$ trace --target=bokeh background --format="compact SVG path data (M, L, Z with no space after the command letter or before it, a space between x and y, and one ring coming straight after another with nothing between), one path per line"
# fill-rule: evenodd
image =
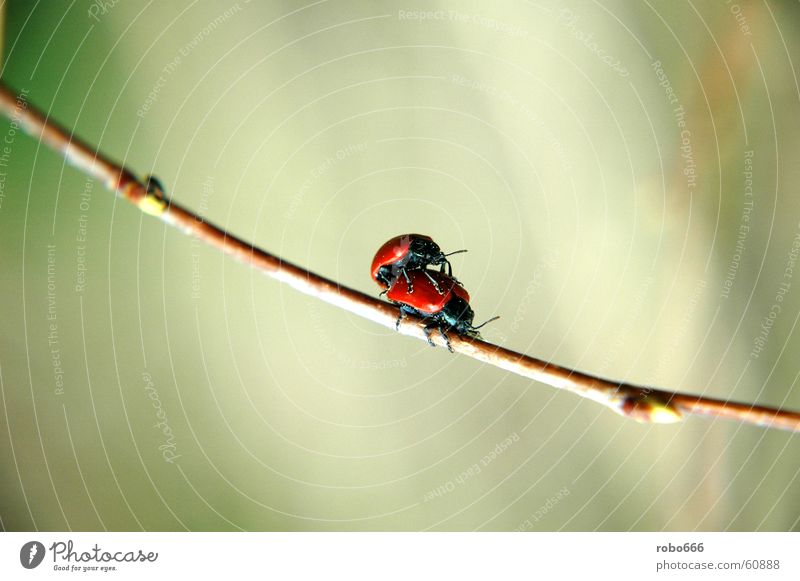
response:
M378 294L367 272L374 250L391 235L427 232L447 250L469 248L452 263L472 295L477 321L500 314L483 335L510 348L606 377L712 396L798 409L800 195L800 6L795 2L538 1L460 2L123 1L8 2L3 78L62 124L143 175L156 174L174 199L260 246L349 286ZM122 203L3 119L0 170L0 402L0 519L5 530L792 530L800 528L800 441L790 433L697 418L669 426L639 425L574 396L404 337L294 292Z

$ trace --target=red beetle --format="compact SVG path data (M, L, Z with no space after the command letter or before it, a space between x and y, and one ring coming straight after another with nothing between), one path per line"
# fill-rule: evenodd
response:
M473 326L474 313L469 304L470 296L457 280L442 272L427 270L411 270L407 275L415 289L413 293L409 290L409 285L398 277L387 292L387 300L400 306L400 313L396 323L396 330L405 314L412 314L429 321L423 329L430 345L435 346L430 336L432 330L438 329L444 339L449 350L453 352L446 330L453 330L459 334L480 339L478 329L487 323L499 317L495 317L478 326Z
M389 288L402 275L408 286L408 293L413 292L413 284L409 273L415 271L423 271L425 277L436 286L437 281L427 274L426 267L430 265L441 265L441 273L447 265L448 275L452 276L452 268L446 257L457 252L465 252L465 250L444 254L438 245L428 236L417 234L406 234L392 238L381 246L376 253L372 262L371 269L372 278L380 285L385 288Z

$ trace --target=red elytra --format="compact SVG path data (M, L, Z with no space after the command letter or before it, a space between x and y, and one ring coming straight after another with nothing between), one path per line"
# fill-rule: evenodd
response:
M391 302L407 305L422 313L433 314L440 312L453 296L459 297L468 303L470 299L469 293L459 284L452 277L438 271L428 270L415 270L407 272L413 286L413 292L408 293L408 285L403 278L399 277L389 289L386 296ZM432 278L440 288L438 290L428 276Z
M428 236L417 234L404 234L390 239L379 248L374 257L371 267L371 274L373 279L381 283L381 278L378 273L383 266L402 265L409 259L409 250L412 240L417 239L424 240L433 244L433 240Z

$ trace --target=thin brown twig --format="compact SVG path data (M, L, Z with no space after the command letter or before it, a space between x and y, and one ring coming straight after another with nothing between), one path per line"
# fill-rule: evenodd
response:
M31 135L45 143L82 171L101 181L110 189L142 210L223 251L269 276L302 292L389 328L394 328L398 313L397 307L313 273L264 251L210 223L189 210L166 198L158 188L150 187L128 170L110 160L51 120L4 84L0 82L0 111ZM499 346L469 337L453 336L450 341L454 351L514 373L587 398L602 404L622 415L643 422L669 423L679 421L684 414L723 417L770 428L800 431L800 413L779 409L689 395L610 381L515 352ZM399 327L402 334L426 340L420 320L409 316ZM434 334L434 342L443 347L443 339Z

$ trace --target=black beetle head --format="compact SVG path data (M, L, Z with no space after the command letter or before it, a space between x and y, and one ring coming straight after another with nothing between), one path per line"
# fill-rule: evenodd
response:
M423 267L426 265L438 265L447 262L444 254L439 246L431 240L423 238L415 237L410 241L409 248L409 257L408 266L413 267Z
M440 313L441 320L445 323L457 333L471 335L474 331L473 325L474 313L467 301L460 297L454 296L445 304Z

